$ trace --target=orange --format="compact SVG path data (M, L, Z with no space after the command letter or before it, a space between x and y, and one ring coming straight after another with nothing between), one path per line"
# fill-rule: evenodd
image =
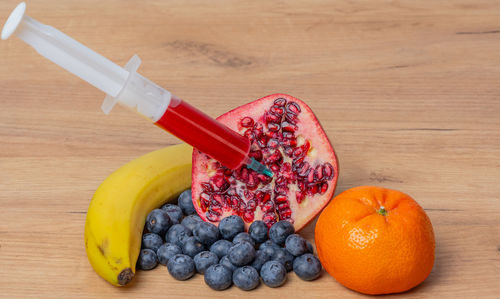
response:
M340 283L350 289L367 294L383 294L403 292L416 286L426 279L432 269L434 262L435 240L432 226L430 220L423 209L409 196L399 191L370 186L363 186L350 189L335 197L320 215L315 228L315 241L319 258L325 270Z

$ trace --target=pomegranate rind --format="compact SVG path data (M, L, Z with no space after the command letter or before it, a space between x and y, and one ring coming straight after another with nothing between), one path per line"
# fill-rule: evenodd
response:
M258 122L264 123L263 116L264 112L271 107L276 99L281 98L298 103L301 109L300 118L298 125L297 136L301 136L302 133L306 134L308 139L311 143L311 148L308 152L308 158L320 157L323 163L329 163L333 166L334 174L332 179L328 181L328 189L322 194L308 195L299 205L295 197L295 192L290 191L288 200L293 213L293 223L296 231L300 231L303 228L320 213L333 197L337 184L339 173L339 169L338 160L333 147L323 128L313 112L306 103L292 96L285 94L273 94L238 107L218 117L217 120L234 130L242 134L247 128L241 126L240 121L243 117L248 116ZM210 221L200 205L200 195L203 191L201 183L206 181L210 178L209 169L211 164L216 161L195 149L193 152L192 175L192 197L194 206L199 216L205 221L211 222L217 225L219 221ZM255 213L254 220L260 220L263 214L258 207ZM231 215L231 211L224 213L221 218ZM247 230L251 222L245 223ZM276 178L273 178L273 185Z

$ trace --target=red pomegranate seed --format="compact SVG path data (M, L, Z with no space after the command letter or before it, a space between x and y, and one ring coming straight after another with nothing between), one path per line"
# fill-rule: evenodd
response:
M296 172L299 176L303 177L308 175L309 167L309 163L307 162L303 162L305 163L299 164L301 165L297 167Z
M256 137L261 135L263 132L263 125L261 123L257 122L254 126L253 131Z
M265 115L265 119L266 123L277 123L281 122L281 116L276 115L269 112L266 112Z
M203 190L206 192L213 192L213 190L212 186L208 183L207 182L203 182L201 185Z
M268 193L264 193L264 195L262 199L263 204L264 203L270 201L271 197L272 196Z
M276 214L275 216L274 212L268 212L262 217L262 221L268 226L269 229L274 223L278 222L276 220Z
M278 211L282 211L289 208L289 204L287 201L286 203L280 204L278 206Z
M231 201L230 205L233 210L236 210L239 206L240 198L238 196L234 195L232 196L231 197Z
M214 176L210 179L214 187L214 190L223 190L227 189L227 182L223 175L217 175L215 176Z
M248 182L246 184L248 189L253 190L255 190L257 187L259 182L254 179L256 178L252 175L250 175L248 179Z
M268 201L264 203L261 207L261 209L264 213L269 212L274 210L274 203L272 201Z
M318 185L316 184L311 186L307 189L306 193L309 195L316 195L314 194L318 193Z
M324 164L323 171L324 176L329 180L333 178L334 172L333 166L329 163L328 162Z
M248 202L248 200L252 200L255 196L256 195L252 192L248 190L245 190L244 193L244 195L247 200Z
M299 181L298 183L298 187L300 191L305 191L306 189L305 183L303 181Z
M269 140L267 146L270 148L274 149L278 147L279 145L279 141L276 139L272 138L270 139Z
M297 130L297 126L286 121L284 122L282 122L281 127L284 133L285 132L289 132L293 133Z
M286 186L288 185L280 185L282 186L276 185L274 189L274 192L278 194L287 194L289 190L290 189Z
M278 141L282 141L283 139L283 135L282 133L278 131L279 132L272 132L271 137L278 140Z
M210 205L209 211L210 211L219 216L222 215L222 208L221 206L213 205L211 207Z
M261 161L262 159L262 151L258 150L254 150L256 151L251 151L249 154L249 156L253 158L258 161Z
M293 156L294 158L299 157L301 157L305 155L304 149L301 145L301 147L297 147L293 152Z
M262 174L258 174L258 177L261 183L265 185L269 184L272 181L272 177L270 177L266 175Z
M291 164L288 162L284 162L286 163L283 163L281 167L281 171L283 174L291 171L292 169Z
M309 171L308 176L307 174L306 182L311 183L315 182L314 181L314 171Z
M287 181L285 177L281 176L277 178L275 182L276 185L286 185L287 183Z
M261 191L257 191L254 196L254 197L258 202L260 205L260 201L261 202L263 198L265 193Z
M283 138L287 139L291 139L296 137L295 136L292 132L288 132L286 131L282 133Z
M273 173L278 173L280 169L280 166L277 164L273 164L269 166L269 167Z
M252 118L248 117L243 117L245 118L241 119L241 123L240 121L242 127L253 127L254 123L254 120Z
M231 208L231 196L226 195L225 197L224 195L224 204L223 206L225 210L230 210Z
M253 221L254 217L254 212L250 210L246 210L243 214L242 217L245 222L249 223Z
M327 190L328 188L328 184L327 182L323 182L321 185L320 192L320 194L324 194Z
M243 212L244 212L245 208L246 210L246 206L245 202L241 201L239 203L239 210Z
M271 122L267 124L268 129L272 132L276 132L280 130L280 125L275 123L271 123Z
M302 146L304 153L307 154L310 148L310 144L309 140L306 140L304 144Z
M251 199L247 201L247 210L251 210L255 211L255 210L257 206L256 202L254 201L256 200Z
M293 159L292 164L294 165L298 165L302 163L303 163L303 162L305 158L305 156L299 156L301 157L297 157Z
M288 200L286 196L284 195L280 195L276 196L275 200L274 200L277 204L286 203L288 202Z
M277 105L273 105L270 109L270 112L274 114L279 116L283 115L284 111L284 108Z
M297 143L296 139L285 139L280 143L284 146L294 147L298 144Z
M217 215L211 211L207 211L206 214L207 219L210 221L215 222L219 221L220 217L221 216Z
M286 103L287 102L286 99L282 98L276 98L278 99L274 100L274 104L278 106L284 106Z
M271 164L280 161L282 159L282 155L280 151L278 150L275 151L275 152L268 157L267 156L266 162L267 164Z
M267 136L263 135L256 139L257 145L261 148L265 148L267 145Z
M300 107L297 103L293 102L289 102L286 106L286 111L288 112L295 113L293 114L297 115L301 112L301 108Z
M243 181L241 182L247 183L249 178L249 176L248 169L245 167L243 167L241 171L240 177L240 181Z
M285 113L285 120L290 123L292 124L296 124L298 121L297 115L293 113L289 112Z
M218 204L222 206L222 205L224 201L224 199L222 195L220 194L212 194L212 199L216 201Z
M296 192L296 200L298 204L299 202L299 204L304 200L305 196L306 195L302 192Z
M322 167L321 165L317 165L315 171L314 170L315 174L315 177L317 181L318 181L322 180L323 176L323 172Z
M285 147L284 150L285 155L289 156L287 157L292 157L293 152L293 148L291 147Z
M280 219L284 220L285 219L289 219L291 217L292 213L291 209L289 208L288 208L284 210L279 212Z

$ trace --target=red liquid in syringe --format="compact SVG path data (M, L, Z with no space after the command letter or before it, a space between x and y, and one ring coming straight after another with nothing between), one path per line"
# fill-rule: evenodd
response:
M171 102L164 114L155 124L171 133L187 143L218 161L223 165L231 169L235 169L244 164L248 156L250 148L250 143L248 139L215 120L187 103L173 96Z

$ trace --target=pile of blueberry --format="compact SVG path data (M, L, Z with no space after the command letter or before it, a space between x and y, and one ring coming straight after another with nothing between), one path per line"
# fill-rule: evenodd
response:
M137 264L138 269L147 270L155 268L158 263L166 265L170 274L177 280L185 280L191 278L196 272L203 274L206 284L214 290L223 290L229 288L233 283L242 290L251 290L257 287L261 281L269 287L280 287L286 280L286 273L293 270L302 280L313 280L320 276L322 267L317 257L313 255L313 248L310 242L295 233L293 225L287 221L276 222L269 230L263 221L256 221L251 224L247 233L242 219L236 215L229 216L221 220L218 227L211 223L203 221L196 213L191 198L191 190L186 190L178 197L178 205L166 204L159 209L155 209L148 215L146 223L146 232L143 236L142 247Z

